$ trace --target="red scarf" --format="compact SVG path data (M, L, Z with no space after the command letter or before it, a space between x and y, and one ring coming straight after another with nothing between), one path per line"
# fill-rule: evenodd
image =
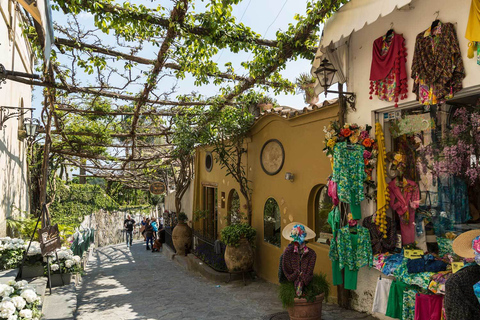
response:
M372 94L379 95L379 81L386 82L386 79L393 69L394 69L396 85L394 94L395 98L395 107L398 107L399 96L403 101L407 96L407 91L406 55L405 40L402 35L393 33L390 46L385 55L382 55L383 36L375 40L373 45L372 60L370 78L370 99L372 99ZM384 88L386 91L386 85L384 84Z

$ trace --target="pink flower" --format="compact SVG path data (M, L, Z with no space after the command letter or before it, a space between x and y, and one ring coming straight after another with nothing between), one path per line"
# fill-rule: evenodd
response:
M473 250L480 254L480 237L477 237L477 238L473 240Z
M360 137L362 141L363 140L367 138L369 138L369 134L368 131L363 131L360 133Z
M372 153L370 151L366 150L365 150L363 154L364 159L370 159L372 157Z

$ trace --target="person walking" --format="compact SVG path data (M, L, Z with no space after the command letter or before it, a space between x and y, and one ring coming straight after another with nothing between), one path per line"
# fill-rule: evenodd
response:
M130 215L127 215L127 217L124 221L124 226L126 234L126 239L127 247L131 247L132 246L133 236L133 232L135 225L135 220L132 219Z
M157 238L158 226L156 217L152 217L151 222L151 223L153 230L153 239L155 240Z
M144 235L146 239L146 250L150 250L151 249L149 245L150 244L153 248L153 232L154 234L153 228L149 219L147 217L145 228Z
M145 229L147 218L145 217L144 216L141 222L140 232L144 238L144 242L145 240L146 242Z

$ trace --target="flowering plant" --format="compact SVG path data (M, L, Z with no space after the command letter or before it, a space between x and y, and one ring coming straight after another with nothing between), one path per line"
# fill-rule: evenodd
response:
M34 288L29 286L27 281L22 280L18 282L12 280L5 284L0 284L0 297L2 297L0 304L0 320L36 320L40 319L41 315L39 308L41 301L40 297L37 295Z
M51 274L68 273L77 273L82 271L81 262L81 258L78 256L73 254L72 250L62 247L61 249L57 250L56 254L51 254L50 265ZM48 271L47 266L45 266L45 275Z
M432 173L437 176L443 173L463 178L472 185L480 180L480 99L476 107L468 109L465 107L458 108L453 114L453 120L450 128L446 132L443 139L439 143L431 144L420 149L420 155L427 159L433 159L433 166L428 166L428 169L432 169ZM419 164L424 173L427 171L427 161L421 161Z
M340 142L346 142L349 144L357 144L363 146L365 149L363 155L365 166L365 170L367 178L364 183L366 187L365 195L368 200L374 198L375 193L370 190L375 190L375 184L372 178L372 173L377 163L378 147L377 141L370 137L370 131L372 127L368 125L364 127L353 123L347 123L342 127L337 120L324 127L325 138L324 142L325 146L323 150L328 156L333 157L335 145Z

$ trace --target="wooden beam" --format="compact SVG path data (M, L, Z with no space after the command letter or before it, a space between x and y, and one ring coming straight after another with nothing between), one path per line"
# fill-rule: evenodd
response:
M28 85L44 87L53 88L66 91L70 93L80 93L99 96L102 96L114 99L118 99L128 101L138 101L139 97L135 96L131 96L110 91L103 89L97 90L86 87L66 86L62 84L52 82L42 81L33 80L15 76L7 75L7 79L10 80ZM205 106L212 105L212 103L200 101L174 101L146 99L146 103L155 105L178 106Z
M59 135L63 134L68 135L85 136L98 137L102 137L103 135L98 134L90 132L67 132L60 130L53 130L52 129L51 134ZM173 132L154 132L150 133L137 133L136 136L139 137L160 136L165 136L170 134ZM129 133L113 133L109 136L116 138L127 138L133 136ZM39 130L38 133L45 133L45 131L43 130Z
M109 116L130 116L134 115L134 112L120 111L114 111L108 112L96 110L87 110L72 108L56 107L55 110L56 111L75 113L82 114L89 114ZM147 111L139 113L142 116L175 116L179 114L175 112L161 111Z
M70 150L64 150L52 149L53 154L54 153L82 158L101 160L108 161L119 161L123 162L127 161L138 162L147 162L157 160L161 160L171 158L174 156L166 155L154 155L148 158L125 158L111 157L111 158L101 155L92 154L77 152Z

